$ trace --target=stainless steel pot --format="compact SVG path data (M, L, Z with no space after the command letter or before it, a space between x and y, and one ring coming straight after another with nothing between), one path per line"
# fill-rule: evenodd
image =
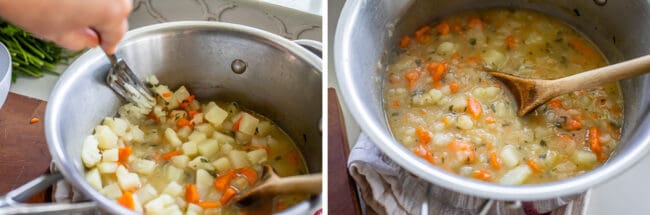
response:
M319 57L293 42L264 31L240 25L212 22L188 22L167 23L148 26L128 32L118 48L117 55L123 58L141 79L150 74L156 75L160 81L174 88L184 85L201 100L215 100L236 101L245 107L269 117L288 133L305 156L310 172L321 172L321 132L319 128L322 110L322 87L321 61ZM124 103L105 83L105 77L110 65L103 52L96 48L79 57L64 73L53 90L46 109L45 130L47 141L53 160L67 182L107 212L117 214L133 214L129 210L120 206L91 187L85 180L84 169L80 159L82 141L104 117L115 115L118 107ZM297 205L283 212L287 214L307 213L320 207L320 195ZM237 59L246 62L246 70L241 74L233 72L230 65ZM307 43L313 49L319 49L320 43ZM14 192L16 199L21 199L19 192ZM46 180L56 180L55 176L49 176Z
M382 103L383 71L399 38L414 31L419 27L432 22L439 18L464 10L493 7L504 7L527 8L540 11L563 20L587 35L599 46L611 63L640 56L650 52L650 3L646 1L563 1L559 0L545 1L504 0L494 1L463 0L453 1L419 1L415 0L403 1L377 0L375 1L347 1L338 23L334 47L334 57L338 79L345 102L361 127L384 153L407 170L428 181L454 191L477 197L504 200L540 200L580 193L620 174L645 156L650 148L650 93L650 76L646 75L621 82L625 103L625 120L621 142L607 163L585 174L565 180L549 183L533 185L509 186L483 182L448 173L419 159L394 139L388 127Z
M12 66L11 55L8 50L8 49L4 44L0 43L0 109L5 101L9 92L10 85L11 81L12 71Z

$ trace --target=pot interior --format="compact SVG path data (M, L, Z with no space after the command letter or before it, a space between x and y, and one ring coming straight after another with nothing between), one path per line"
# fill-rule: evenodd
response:
M134 72L143 80L149 74L155 74L162 84L167 84L171 90L183 85L202 102L214 100L227 101L236 101L243 107L266 116L278 124L294 141L304 156L310 172L321 172L321 135L319 128L322 110L320 60L291 42L265 32L240 26L200 22L162 24L141 28L129 33L120 46L117 55L123 58ZM68 180L89 192L87 183L80 183L74 180L83 180L83 166L80 158L82 142L105 117L115 115L118 107L125 103L105 84L106 75L110 66L107 59L100 50L94 49L83 55L70 66L60 80L54 90L47 108L48 113L46 125L49 146L57 163ZM241 74L234 73L231 69L231 64L237 58L247 63L247 70ZM93 192L91 196L97 197L101 193Z
M625 111L622 139L614 153L606 164L580 176L565 180L546 184L517 186L505 186L480 182L447 173L418 159L393 139L383 108L382 94L384 69L391 61L400 38L410 34L423 25L432 23L442 18L462 11L496 7L505 8L523 8L535 10L560 19L582 32L598 46L611 64L650 53L650 25L647 18L650 14L650 4L646 1L609 1L602 6L591 1L512 1L484 1L470 0L448 1L431 1L413 0L411 1L380 1L373 4L361 3L347 4L340 19L335 46L338 78L343 90L350 93L344 94L346 102L363 129L384 152L401 165L422 178L452 190L483 197L510 200L537 200L581 192L618 174L624 169L629 167L648 151L649 134L642 127L650 117L647 108L650 103L650 95L642 93L650 91L650 76L646 75L619 82L623 92Z

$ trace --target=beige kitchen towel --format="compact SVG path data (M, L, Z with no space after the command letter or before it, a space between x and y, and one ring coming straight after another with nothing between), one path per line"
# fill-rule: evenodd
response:
M362 198L369 209L378 214L388 214L392 215L407 214L446 214L455 215L478 214L518 215L551 214L555 215L572 214L584 214L586 193L572 196L533 202L516 202L496 201L457 193L433 184L421 179L397 165L374 145L368 136L362 133L350 153L348 164L350 174L360 188Z

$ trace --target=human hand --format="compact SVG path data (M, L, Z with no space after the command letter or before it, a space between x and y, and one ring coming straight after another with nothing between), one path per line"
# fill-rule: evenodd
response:
M128 28L127 18L131 10L132 4L131 0L8 0L0 0L0 17L13 24L18 26L40 38L52 41L65 48L72 50L78 50L99 45L108 53L114 53L117 45Z

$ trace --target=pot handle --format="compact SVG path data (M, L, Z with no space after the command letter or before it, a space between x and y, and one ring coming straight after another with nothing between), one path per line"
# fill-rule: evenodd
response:
M314 40L303 39L299 39L297 40L293 40L293 42L303 47L317 56L322 59L322 43Z
M85 211L95 209L97 206L95 202L71 203L53 203L31 204L20 203L27 200L35 194L45 189L63 178L62 174L57 172L49 175L40 176L17 188L0 197L0 214L57 214L77 212Z

